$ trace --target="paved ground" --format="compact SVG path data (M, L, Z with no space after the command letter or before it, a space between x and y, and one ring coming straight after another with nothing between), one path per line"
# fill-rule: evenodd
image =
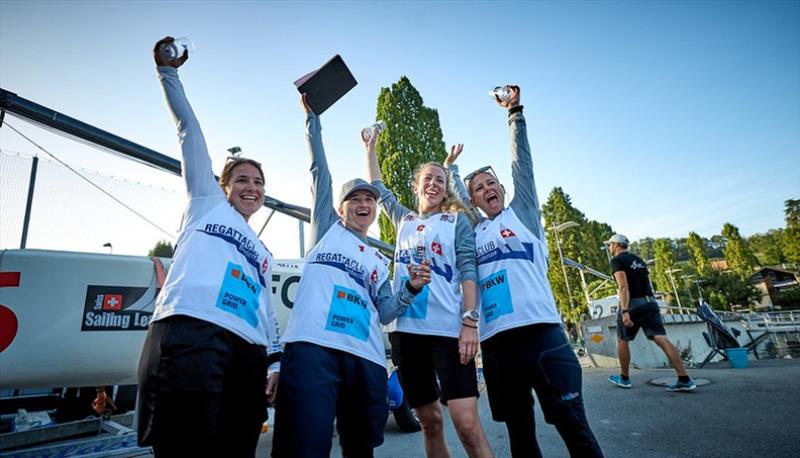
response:
M800 457L800 395L797 388L800 377L800 360L781 360L751 361L748 369L732 369L724 362L689 371L692 376L709 380L709 384L692 393L668 393L662 388L648 384L648 380L672 377L672 370L634 370L631 375L634 387L627 391L611 385L605 380L615 370L594 368L584 368L584 394L590 423L607 457L650 457L657 458L680 457ZM375 457L424 457L421 433L401 434L391 417L385 431L385 443L375 451ZM510 457L505 426L491 420L486 397L482 396L479 403L480 413L487 436L497 457ZM568 457L567 452L554 428L546 424L537 408L537 435L544 457ZM448 440L453 458L466 456L448 419L446 423ZM271 432L261 436L257 457L268 457L271 446ZM341 457L335 437L332 456Z

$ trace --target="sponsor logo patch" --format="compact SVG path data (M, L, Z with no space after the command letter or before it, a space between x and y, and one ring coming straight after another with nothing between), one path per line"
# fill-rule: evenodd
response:
M153 312L155 301L159 288L132 287L125 287L106 285L88 285L85 298L84 311L82 316L81 331L139 331L146 330Z

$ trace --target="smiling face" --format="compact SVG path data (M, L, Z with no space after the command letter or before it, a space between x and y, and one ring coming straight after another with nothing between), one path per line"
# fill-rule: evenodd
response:
M233 167L227 180L225 185L223 186L227 199L242 216L247 222L250 216L260 209L264 203L264 181L261 173L259 169L250 163L244 162Z
M490 173L478 173L469 182L469 191L473 205L481 209L488 217L492 218L501 212L505 206L504 202L505 196L504 190L495 176Z
M339 214L345 227L355 232L366 235L369 227L375 220L377 213L377 201L375 196L367 190L358 190L347 196L346 200L342 203L339 209Z
M419 204L419 209L421 213L431 213L441 211L442 204L447 194L448 179L447 172L440 166L433 164L428 164L421 169L417 175L414 186L414 191L417 197Z

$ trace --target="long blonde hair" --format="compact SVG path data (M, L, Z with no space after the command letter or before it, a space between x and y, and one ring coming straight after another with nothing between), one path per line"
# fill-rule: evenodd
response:
M414 195L417 202L419 213L419 199L417 194L418 184L422 172L426 167L433 166L440 168L444 172L446 181L445 186L446 192L445 196L440 205L443 212L458 213L463 213L468 217L470 224L474 226L476 222L474 213L471 208L466 205L459 197L455 190L450 172L441 163L435 162L429 162L419 165L415 170L413 178Z

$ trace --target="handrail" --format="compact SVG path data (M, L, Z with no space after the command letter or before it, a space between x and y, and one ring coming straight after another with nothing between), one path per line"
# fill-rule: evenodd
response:
M763 330L768 332L779 331L800 331L800 313L795 311L772 311L774 312L750 313L746 315L746 320L742 321L748 329L755 330Z

